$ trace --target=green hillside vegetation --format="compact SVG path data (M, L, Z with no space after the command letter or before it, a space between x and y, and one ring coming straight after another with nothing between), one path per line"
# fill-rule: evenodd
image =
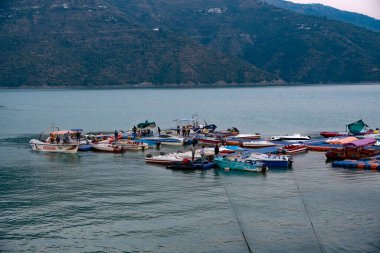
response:
M0 47L0 85L8 87L31 86L138 86L183 85L222 85L295 82L306 83L380 81L380 34L347 24L316 17L300 15L253 0L225 1L221 0L199 1L170 0L140 1L121 0L107 1L96 0L60 1L15 0L0 2Z

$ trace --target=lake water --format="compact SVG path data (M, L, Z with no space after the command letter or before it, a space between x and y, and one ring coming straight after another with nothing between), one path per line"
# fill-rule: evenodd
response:
M145 120L154 121L162 128L175 126L174 119L191 117L194 112L223 129L234 126L244 132L259 132L263 135L302 133L317 136L321 130L345 130L346 124L362 119L371 127L380 127L380 85L322 85L310 86L202 89L132 89L74 90L0 90L0 251L11 252L309 252L380 252L380 173L376 172L333 168L326 162L324 153L311 152L295 155L293 170L269 171L265 174L226 172L218 170L191 172L172 171L160 166L145 164L144 157L151 151L116 154L83 152L73 155L35 153L27 143L52 122L64 128L82 128L86 131L129 129L134 125ZM175 151L179 148L162 148L165 152Z

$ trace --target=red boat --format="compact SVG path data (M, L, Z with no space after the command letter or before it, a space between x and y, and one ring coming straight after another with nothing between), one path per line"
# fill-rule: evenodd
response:
M208 137L204 137L202 138L198 138L198 141L200 145L217 145L215 144L221 145L222 141L220 139Z
M320 133L320 135L326 138L333 137L344 136L348 136L348 132L342 132L328 131L324 131Z
M279 152L285 154L293 154L305 152L307 151L307 146L302 144L292 144L283 147L279 149Z

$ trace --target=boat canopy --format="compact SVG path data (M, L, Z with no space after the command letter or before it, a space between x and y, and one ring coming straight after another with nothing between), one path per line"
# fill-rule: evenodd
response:
M367 139L363 139L354 141L347 144L345 145L349 147L351 146L354 147L362 147L374 145L377 141L376 139L372 138L365 138Z
M153 128L156 126L155 122L149 122L147 119L146 121L141 123L137 124L137 127L142 129L143 128L151 127Z
M51 134L58 135L63 135L67 133L72 134L78 132L76 131L62 130L58 130L60 131L55 131L51 132Z
M362 121L364 120L359 120L353 123L349 124L346 126L351 133L354 134L358 134L362 132L363 132L364 128L369 126Z
M358 140L356 137L345 137L347 138L343 138L336 140L325 141L331 144L338 144L342 145L350 143L355 141Z

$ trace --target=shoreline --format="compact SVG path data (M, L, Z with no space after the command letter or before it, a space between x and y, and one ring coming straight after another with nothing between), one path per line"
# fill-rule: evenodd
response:
M123 85L110 85L88 86L50 86L42 85L38 86L26 85L15 87L0 87L0 91L3 90L36 90L40 89L47 90L54 90L77 89L89 89L93 90L100 89L196 89L200 88L204 89L223 88L244 88L267 87L283 87L306 86L325 86L340 85L344 86L355 85L379 85L380 81L375 81L371 82L343 83L255 83L228 84L224 83L204 84L167 84L161 85L145 84Z

